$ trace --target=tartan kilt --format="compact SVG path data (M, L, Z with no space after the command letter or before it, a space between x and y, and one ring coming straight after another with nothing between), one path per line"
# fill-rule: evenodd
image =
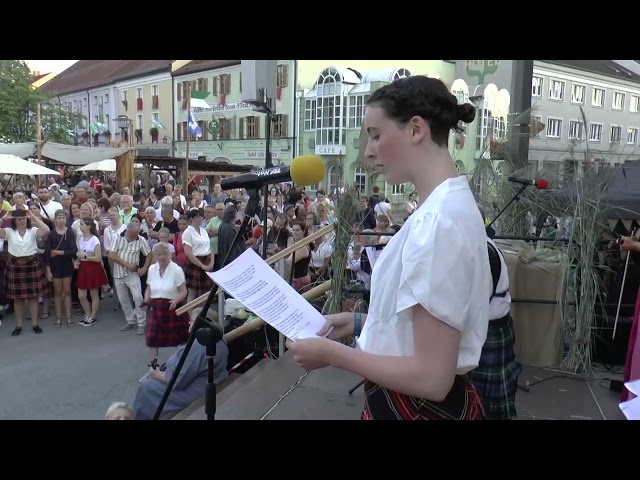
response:
M10 257L5 268L5 280L6 294L7 298L15 300L22 299L31 299L36 298L42 295L44 288L45 281L41 262L37 255L27 257Z
M512 318L508 315L500 319L490 321L486 340L481 353L478 367L468 374L481 397L488 418L492 420L507 420L516 416L515 399L517 388L517 380L522 371L522 365L517 361L515 353L515 337Z
M365 380L364 386L365 394L365 406L361 416L361 420L482 420L486 419L481 399L467 376L457 375L452 388L443 402L434 402L398 393Z
M188 289L196 290L199 294L210 291L213 287L213 281L208 276L206 272L197 266L187 260L185 271L185 275L186 285ZM204 256L196 258L206 265L210 260L210 256Z
M146 343L148 347L153 348L175 347L184 343L188 340L189 334L189 319L188 314L176 315L175 310L169 310L171 300L158 298L150 300L150 311L147 316L146 333Z

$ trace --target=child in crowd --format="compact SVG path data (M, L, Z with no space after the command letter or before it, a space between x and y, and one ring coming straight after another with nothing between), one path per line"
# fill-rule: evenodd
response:
M133 420L133 411L131 407L127 404L122 402L114 402L108 409L105 416L105 420Z

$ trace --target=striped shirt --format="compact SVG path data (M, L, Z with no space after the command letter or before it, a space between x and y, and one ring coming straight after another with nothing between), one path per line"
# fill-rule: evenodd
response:
M140 255L149 255L151 251L146 239L140 236L135 240L131 241L126 238L126 236L118 235L114 239L110 247L110 251L115 253L125 262L138 266L140 261ZM126 268L118 263L114 262L113 269L113 277L117 279L123 278L129 275L130 271Z

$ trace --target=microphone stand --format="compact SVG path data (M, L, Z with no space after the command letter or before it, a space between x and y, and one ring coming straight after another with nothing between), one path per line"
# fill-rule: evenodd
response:
M218 322L207 320L207 314L219 290L219 286L214 284L200 313L194 322L187 343L173 374L154 415L153 420L159 419L194 342L196 338L200 344L206 347L206 352L208 371L205 395L205 411L207 420L215 420L216 406L216 386L214 382L214 374L216 350L217 343L223 339L224 333L221 323L223 319L218 319ZM226 263L229 255L242 240L242 235L245 231L251 219L255 216L259 206L258 188L247 190L249 200L245 207L245 215L242 223L236 233L230 248L221 263L221 269Z
M490 223L486 228L489 229L504 212L514 201L518 200L520 196L529 185L525 184L523 184L519 191L516 194L503 208Z

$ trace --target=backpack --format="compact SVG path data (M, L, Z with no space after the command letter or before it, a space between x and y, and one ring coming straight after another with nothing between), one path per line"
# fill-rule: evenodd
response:
M496 297L504 298L507 294L508 290L503 292L497 293L497 288L501 273L501 262L500 255L497 250L491 242L487 242L488 248L489 259L493 283L493 290L491 295L490 300Z

